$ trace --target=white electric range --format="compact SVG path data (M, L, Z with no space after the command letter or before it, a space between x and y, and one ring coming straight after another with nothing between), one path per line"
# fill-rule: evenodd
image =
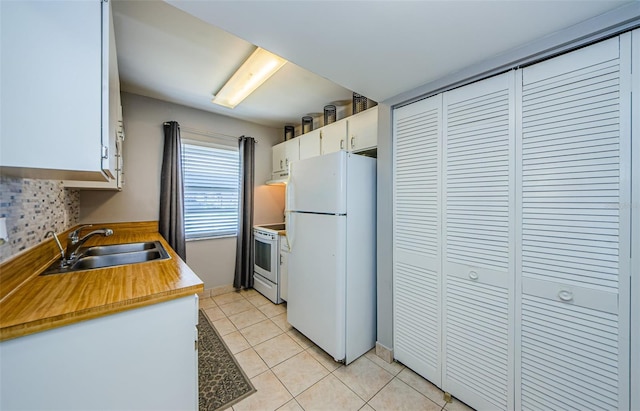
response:
M285 232L286 227L285 223L257 225L253 227L254 239L253 243L254 251L254 289L262 294L277 305L283 302L280 287L282 282L280 276L280 238Z

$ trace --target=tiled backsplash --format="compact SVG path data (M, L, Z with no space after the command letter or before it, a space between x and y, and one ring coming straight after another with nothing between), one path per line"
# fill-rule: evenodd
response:
M58 233L79 223L79 190L64 189L61 181L53 180L37 180L0 176L0 217L6 217L7 230L9 241L5 244L0 246L0 262L4 261L16 254L41 242L47 231L52 230Z

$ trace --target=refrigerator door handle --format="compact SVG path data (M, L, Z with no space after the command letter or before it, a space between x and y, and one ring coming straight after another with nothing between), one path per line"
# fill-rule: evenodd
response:
M289 249L290 251L293 242L292 233L294 221L293 213L291 212L293 203L293 198L295 190L295 185L292 174L290 170L287 184L285 190L285 222L286 226L285 237Z
M287 220L286 224L285 237L289 251L292 251L293 243L294 238L293 231L295 227L295 213L290 212L292 211L287 211Z
M287 183L285 187L285 212L289 212L292 208L292 201L295 189L295 184L292 177L293 177L291 172L290 170Z

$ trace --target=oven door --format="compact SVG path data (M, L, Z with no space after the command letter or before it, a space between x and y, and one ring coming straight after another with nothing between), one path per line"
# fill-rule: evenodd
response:
M254 272L260 275L266 279L276 284L278 283L278 234L265 233L255 229L254 234Z

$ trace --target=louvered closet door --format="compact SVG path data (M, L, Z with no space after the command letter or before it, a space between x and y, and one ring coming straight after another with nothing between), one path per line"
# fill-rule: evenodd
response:
M518 401L524 410L616 410L629 409L629 274L630 181L629 86L630 76L628 35L606 41L535 65L522 71L521 186L518 193L522 224L518 234L522 243L518 261L522 291L519 309L521 313L520 366L517 388Z
M393 288L394 320L394 357L437 385L441 383L441 361L440 356L441 344L441 293L441 232L439 216L440 206L440 170L441 110L442 96L437 96L394 110L394 242Z
M444 228L443 262L444 280L444 337L443 389L478 409L513 409L513 321L515 269L513 254L514 229L513 225L515 129L514 120L514 92L515 78L512 72L444 93L443 128L444 192L445 198L443 206Z

